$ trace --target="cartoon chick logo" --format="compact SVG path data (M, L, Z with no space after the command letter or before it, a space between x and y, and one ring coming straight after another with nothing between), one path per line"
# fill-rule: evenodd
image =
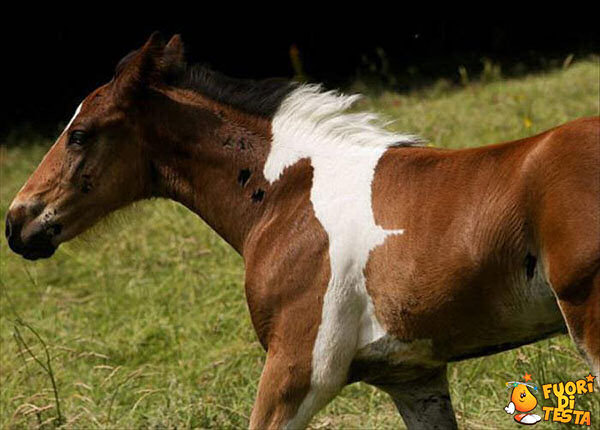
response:
M537 406L538 402L531 390L537 393L538 389L537 386L531 383L526 383L531 380L531 375L526 373L524 377L525 382L510 381L506 383L507 388L512 390L509 403L504 409L507 413L513 415L515 411L520 412L514 415L514 420L518 423L526 425L533 425L539 422L542 418L538 415L529 413Z

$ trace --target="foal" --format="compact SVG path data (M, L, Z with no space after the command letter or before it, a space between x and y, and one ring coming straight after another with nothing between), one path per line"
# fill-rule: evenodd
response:
M488 354L532 342L566 329L596 372L600 372L600 130L598 118L580 119L533 137L514 142L457 151L422 148L413 137L389 133L375 125L373 114L345 113L356 98L322 91L318 87L279 81L254 82L229 79L203 68L185 66L181 39L175 35L166 46L153 34L143 47L120 61L113 80L87 96L62 134L13 201L7 216L6 234L11 249L29 259L50 257L59 244L74 237L109 213L142 198L161 197L177 200L199 215L245 258L246 294L254 326L267 356L250 422L250 428L301 428L348 383L362 380L389 392L409 428L456 428L445 375L448 361Z

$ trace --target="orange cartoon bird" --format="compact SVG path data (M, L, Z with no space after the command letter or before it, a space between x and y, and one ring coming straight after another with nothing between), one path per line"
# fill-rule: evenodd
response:
M504 409L508 414L512 414L516 411L520 412L514 416L514 420L520 424L533 425L540 421L542 418L538 415L528 413L531 411L537 406L537 400L530 390L530 388L537 392L537 388L535 385L512 381L507 383L507 387L512 388L511 398L509 404Z

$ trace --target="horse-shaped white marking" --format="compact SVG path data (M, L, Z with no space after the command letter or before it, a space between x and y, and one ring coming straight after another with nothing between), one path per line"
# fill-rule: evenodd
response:
M301 86L285 99L272 122L273 143L263 171L266 179L272 183L277 180L286 168L305 158L309 158L313 169L313 181L310 196L315 214L328 236L331 277L325 294L320 325L312 354L311 389L299 409L296 417L288 423L289 428L301 425L311 411L328 401L345 383L348 366L359 349L385 336L386 332L375 316L373 303L366 290L364 272L371 250L383 243L389 235L402 234L404 230L386 230L375 223L371 200L371 187L378 161L390 146L415 142L413 137L388 132L376 124L377 116L368 113L352 114L344 113L358 97L345 96L330 92L321 92L319 86Z

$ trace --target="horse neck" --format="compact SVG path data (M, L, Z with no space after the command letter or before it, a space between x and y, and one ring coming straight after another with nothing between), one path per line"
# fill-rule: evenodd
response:
M160 109L156 108L148 115L146 129L152 130L147 138L152 142L151 157L154 195L169 198L181 203L197 214L241 254L248 234L263 215L267 206L266 191L269 185L261 173L270 147L271 129L269 120L249 115L191 92L182 90L164 91Z

